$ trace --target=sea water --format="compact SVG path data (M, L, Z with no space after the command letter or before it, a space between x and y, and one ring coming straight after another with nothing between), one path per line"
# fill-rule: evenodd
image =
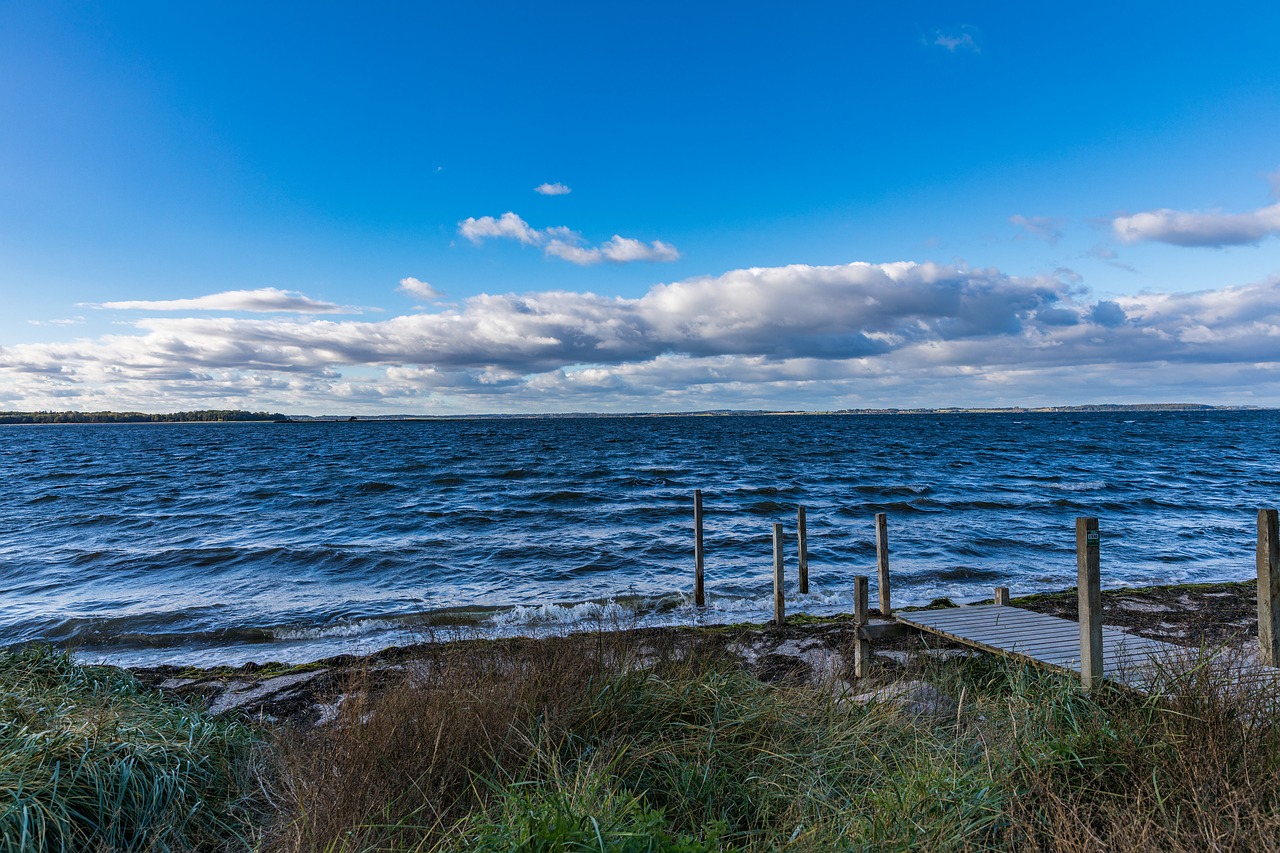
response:
M0 646L40 640L69 645L82 657L130 665L305 660L442 636L556 632L582 627L765 620L772 609L772 524L785 524L788 611L824 614L851 610L854 575L870 575L875 596L875 513L887 513L894 604L978 600L1004 584L1016 595L1064 589L1075 583L1074 517L1100 518L1104 587L1252 578L1257 508L1280 505L1280 411L1189 411L1160 412L517 418L382 422L234 423L0 427ZM693 607L693 490L704 493L707 607ZM810 594L796 594L796 510L807 509Z

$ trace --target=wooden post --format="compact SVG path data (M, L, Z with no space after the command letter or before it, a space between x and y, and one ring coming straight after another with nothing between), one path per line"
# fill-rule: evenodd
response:
M800 594L809 594L807 540L806 509L802 504L798 509L797 517L798 527L798 578Z
M695 583L694 590L695 606L700 607L705 606L704 576L703 514L701 490L694 490L695 558Z
M855 655L854 668L856 677L864 677L869 673L870 655L870 643L864 636L864 629L868 622L869 586L869 578L865 576L854 576L854 585L855 607L854 613L855 635Z
M887 517L885 513L879 513L875 515L879 597L881 617L888 618L891 614L889 568L887 523Z
M774 577L774 619L775 625L780 626L784 624L785 616L784 578L783 537L783 525L779 523L774 523L773 529Z
M1081 679L1083 688L1088 690L1100 683L1103 673L1102 620L1100 580L1100 554L1098 522L1096 518L1078 517L1076 521L1076 533L1079 619L1081 644L1080 657Z
M1280 534L1277 509L1263 509L1258 512L1256 561L1257 571L1257 597L1260 662L1264 665L1274 667L1280 665Z
M1008 587L995 587L994 592L994 603L998 606L1008 606L1010 601L1009 591Z

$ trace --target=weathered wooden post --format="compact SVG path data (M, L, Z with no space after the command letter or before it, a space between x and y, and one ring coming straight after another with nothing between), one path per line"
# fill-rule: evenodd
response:
M807 541L806 508L802 505L798 507L797 517L798 527L798 581L800 594L809 594Z
M854 664L855 676L860 678L868 675L870 662L870 646L869 641L864 635L868 621L869 587L869 578L865 576L854 576L855 609L854 614L855 633Z
M1080 659L1081 682L1084 689L1088 690L1100 683L1103 673L1103 650L1100 575L1100 552L1098 522L1096 518L1078 517L1076 521L1076 543L1077 553L1079 621L1081 646Z
M879 599L881 617L888 618L891 614L887 521L887 515L883 513L877 513L875 518L876 524L876 535Z
M1008 606L1010 601L1009 588L1001 586L994 589L994 603L998 606Z
M1264 665L1274 667L1280 665L1280 535L1277 509L1263 509L1258 512L1256 561L1257 571L1257 597L1260 662Z
M694 590L695 606L700 607L705 606L704 576L703 514L701 490L694 490L695 560L695 585Z
M785 617L784 580L783 534L783 525L779 523L774 523L773 529L774 577L774 621L776 626L783 626Z

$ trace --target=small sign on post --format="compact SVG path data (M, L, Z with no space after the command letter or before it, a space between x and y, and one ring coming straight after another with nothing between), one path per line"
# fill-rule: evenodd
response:
M1076 531L1080 641L1080 664L1081 682L1084 689L1088 690L1099 684L1103 674L1103 650L1100 578L1100 555L1098 522L1097 518L1079 517L1076 521Z

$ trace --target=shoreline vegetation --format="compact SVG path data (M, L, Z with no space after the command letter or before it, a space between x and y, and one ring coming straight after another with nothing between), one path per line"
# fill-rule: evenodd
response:
M786 410L715 410L680 412L591 413L426 415L412 414L380 415L296 415L238 410L203 410L166 413L119 412L111 411L86 412L74 411L0 412L0 425L147 423L264 422L285 423L374 421L379 422L527 419L708 417L727 416L828 415L1100 413L1107 412L1257 411L1265 408L1257 406L1226 406L1191 403L1146 403L1142 404L1099 404L1066 406L1012 407L878 408L848 409L824 411Z
M0 659L1 742L8 795L0 821L5 849L348 851L631 851L900 850L1273 850L1280 830L1280 688L1236 689L1230 669L1256 645L1255 585L1247 582L1110 590L1103 594L1106 623L1196 649L1190 662L1169 663L1160 692L1144 697L1110 686L1084 693L1077 679L912 635L876 642L869 676L853 678L850 620L793 616L782 626L741 625L638 629L604 624L597 631L536 639L430 641L365 657L338 657L301 666L259 665L203 671L172 667L134 671L75 664L65 653L39 648L9 650ZM1013 605L1070 617L1075 592L1015 598Z

